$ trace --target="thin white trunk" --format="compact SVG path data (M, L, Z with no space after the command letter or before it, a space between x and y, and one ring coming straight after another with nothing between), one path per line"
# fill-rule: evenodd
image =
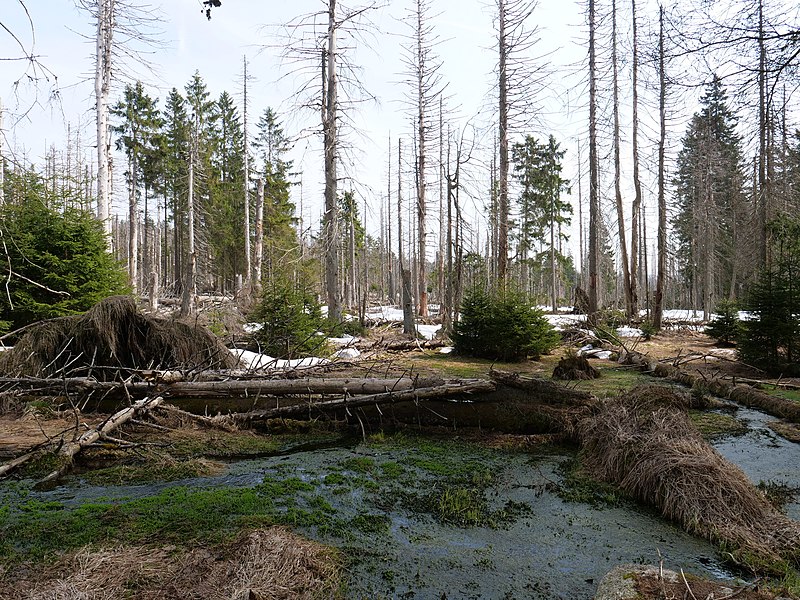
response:
M252 271L250 233L250 218L249 181L249 152L248 123L247 119L248 109L247 86L248 79L247 70L247 60L244 56L243 63L243 87L244 91L243 118L244 158L244 243L245 269L245 288L249 288Z
M253 270L253 282L255 293L260 294L262 287L263 242L264 238L263 216L264 210L264 180L259 178L257 182L257 195L255 211L255 240Z
M2 98L0 99L0 207L4 204L5 200L4 195L4 179L5 161L3 151L3 143L5 138L4 131Z
M97 169L97 218L102 223L110 247L112 243L110 212L110 190L111 172L109 124L109 100L111 88L113 35L114 25L115 0L97 0L97 30L95 76L96 119L97 138L96 143L98 160Z
M188 258L189 262L186 275L187 279L184 285L182 305L181 308L181 316L184 317L194 312L197 291L196 290L196 273L197 269L196 256L194 223L195 219L194 186L194 163L195 159L194 144L194 140L189 164L188 197L187 215L188 225Z
M333 322L341 321L341 295L339 281L339 243L337 189L337 110L338 106L337 89L336 0L328 0L328 17L327 50L325 55L326 65L323 120L325 183L325 199L324 234L326 261L325 259L326 291L329 317Z

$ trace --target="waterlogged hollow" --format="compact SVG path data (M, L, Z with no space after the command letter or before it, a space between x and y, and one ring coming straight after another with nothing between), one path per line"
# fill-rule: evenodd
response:
M741 468L754 484L762 482L786 487L792 490L800 490L800 444L789 441L772 431L767 425L776 418L754 409L739 408L735 416L747 425L747 432L743 435L728 436L715 440L712 444L724 457ZM800 520L800 497L796 494L783 508L786 514L793 519Z
M501 598L506 597L591 598L600 578L616 564L628 562L659 563L659 552L666 567L714 577L733 578L709 543L686 534L648 510L624 501L589 503L562 500L566 484L560 464L571 458L567 453L536 455L490 450L466 443L411 437L385 438L366 443L232 462L221 476L138 486L96 486L76 480L51 492L30 492L25 499L62 503L72 508L88 502L111 502L120 504L155 495L171 488L238 490L249 488L259 489L282 515L297 515L294 525L300 533L343 549L348 561L348 597L431 598Z

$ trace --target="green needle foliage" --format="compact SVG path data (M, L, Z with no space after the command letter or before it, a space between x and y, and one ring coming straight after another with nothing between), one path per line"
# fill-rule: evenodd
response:
M741 333L741 323L738 317L738 312L735 303L728 301L722 301L717 305L716 312L717 316L706 326L705 333L716 340L721 346L733 346Z
M109 296L128 292L125 274L107 250L106 240L101 226L88 211L69 207L55 207L41 178L34 173L25 173L10 182L12 201L0 207L0 234L3 244L0 251L6 254L3 261L10 269L10 273L6 270L6 288L0 296L0 331L13 330L38 320L80 313Z
M774 243L772 266L762 272L758 282L752 286L745 307L751 313L751 317L743 322L743 330L739 345L740 354L745 361L773 373L796 376L800 372L800 287L797 279L800 274L800 219L791 219L783 217L772 223L770 229Z
M256 337L261 352L277 358L294 358L312 355L319 355L324 338L315 334L324 326L320 305L311 291L296 284L287 277L279 276L274 278L265 286L260 303L253 316L262 326Z
M519 361L528 358L538 359L541 354L546 354L558 345L560 339L557 333L544 317L542 312L531 307L524 295L514 292L489 291L479 288L474 288L465 295L461 308L461 319L455 326L453 335L456 351L461 354L505 361Z

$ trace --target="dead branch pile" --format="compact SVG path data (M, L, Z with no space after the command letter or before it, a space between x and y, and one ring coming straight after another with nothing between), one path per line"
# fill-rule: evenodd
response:
M231 543L215 547L167 549L136 546L103 549L85 548L66 556L43 572L39 569L4 579L0 571L0 598L7 600L73 600L77 598L115 598L132 597L141 600L175 600L189 598L248 600L254 599L267 600L305 599L334 597L341 581L342 573L339 557L335 551L318 543L307 540L283 528L273 527L243 534Z
M182 368L186 369L231 368L235 366L235 359L220 341L204 327L177 320L156 317L139 313L132 296L116 296L105 299L83 314L44 321L26 331L18 341L13 350L0 354L0 373L12 377L57 377L90 375L99 380L117 379L120 369Z
M579 430L584 464L594 476L617 485L632 496L659 509L665 517L680 523L686 530L722 544L735 559L744 563L744 557L755 557L767 564L785 562L800 566L800 524L779 513L751 483L740 469L723 458L704 440L690 422L686 410L686 399L675 395L666 387L642 386L600 406L596 413L580 422Z

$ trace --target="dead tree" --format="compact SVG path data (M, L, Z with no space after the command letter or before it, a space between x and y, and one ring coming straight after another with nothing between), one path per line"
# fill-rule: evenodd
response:
M430 22L431 0L415 0L407 18L411 31L404 46L404 61L408 76L407 83L411 89L406 98L415 112L416 169L417 239L417 309L420 316L428 316L427 273L426 257L427 253L427 172L429 144L433 142L430 112L438 101L443 88L440 70L442 63L434 51L438 39Z

